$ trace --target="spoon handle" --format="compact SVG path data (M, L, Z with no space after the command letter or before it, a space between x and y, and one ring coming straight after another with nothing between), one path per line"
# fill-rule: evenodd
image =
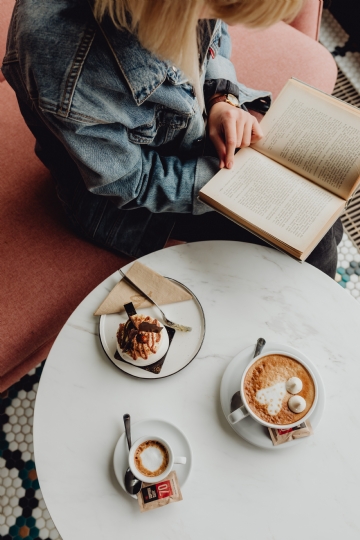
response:
M266 343L265 339L263 338L259 338L257 341L257 342L254 354L254 358L259 355L260 355L261 352Z
M129 451L131 447L131 441L130 422L130 415L125 413L123 417L125 429L128 445Z

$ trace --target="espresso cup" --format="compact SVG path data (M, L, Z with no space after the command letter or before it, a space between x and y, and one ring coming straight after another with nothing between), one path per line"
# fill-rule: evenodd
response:
M171 447L168 442L157 436L149 435L140 438L135 441L131 447L129 453L129 466L135 477L144 482L149 483L161 481L170 473L175 464L186 464L186 457L175 456ZM160 474L153 475L158 469ZM145 474L147 472L152 474Z
M228 419L231 424L235 424L249 416L261 424L269 428L280 429L290 429L303 422L312 414L316 406L318 398L318 387L316 379L309 365L309 363L292 354L282 351L269 351L252 359L252 360L247 366L243 373L240 385L240 394L243 405L228 415ZM303 366L309 374L314 385L315 393L312 405L305 415L293 423L287 424L270 423L261 418L252 410L247 402L244 390L244 385L246 378L246 376L251 366L263 358L272 355L279 355L287 357L294 360Z

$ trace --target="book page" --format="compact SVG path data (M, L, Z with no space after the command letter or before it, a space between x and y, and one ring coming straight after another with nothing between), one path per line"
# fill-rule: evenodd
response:
M259 142L253 145L255 149L313 181L346 200L354 190L357 185L356 181L360 176L360 111L345 104L323 93L294 80L290 80L285 87L260 124L265 136Z
M204 194L214 201L238 216L299 251L304 252L309 245L339 209L346 204L343 200L258 152L250 148L244 148L235 155L233 169L221 169L200 191L200 200Z

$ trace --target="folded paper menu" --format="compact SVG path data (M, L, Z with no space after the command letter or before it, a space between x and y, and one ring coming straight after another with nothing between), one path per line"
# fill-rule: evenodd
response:
M149 296L154 299L156 303L160 305L174 303L189 300L192 298L190 294L178 285L167 279L151 269L136 260L126 275ZM124 304L132 302L136 309L150 306L152 304L127 283L122 279L112 290L93 315L99 315L117 313L124 311Z

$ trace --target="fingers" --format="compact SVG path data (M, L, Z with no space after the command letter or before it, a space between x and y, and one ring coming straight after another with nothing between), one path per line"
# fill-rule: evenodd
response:
M237 127L236 116L232 110L230 110L225 113L224 118L224 124L223 124L225 143L226 148L225 163L226 167L230 169L233 164L235 150L237 146L238 140Z
M229 110L224 120L224 134L226 150L225 159L225 166L230 169L233 164L234 153L236 148L242 148L250 146L250 144L259 140L264 135L256 118L247 112L239 109Z
M261 127L259 123L255 117L252 117L254 120L252 128L252 132L251 141L253 143L259 140L263 137L263 133Z
M221 169L225 167L226 148L224 140L218 132L214 130L215 131L209 131L209 135L215 148L219 158L219 168Z
M214 105L210 112L208 124L210 138L213 143L219 158L219 167L222 168L226 167L230 169L233 164L235 149L247 147L258 140L263 136L261 128L256 118L244 110L234 108L232 106L222 102Z
M247 118L245 122L243 123L241 127L241 131L239 137L239 146L240 148L247 147L249 146L251 142L253 123L251 118Z
M239 137L240 142L239 147L242 148L250 146L250 144L257 141L263 137L263 133L259 124L256 118L249 114L243 126L242 133Z

